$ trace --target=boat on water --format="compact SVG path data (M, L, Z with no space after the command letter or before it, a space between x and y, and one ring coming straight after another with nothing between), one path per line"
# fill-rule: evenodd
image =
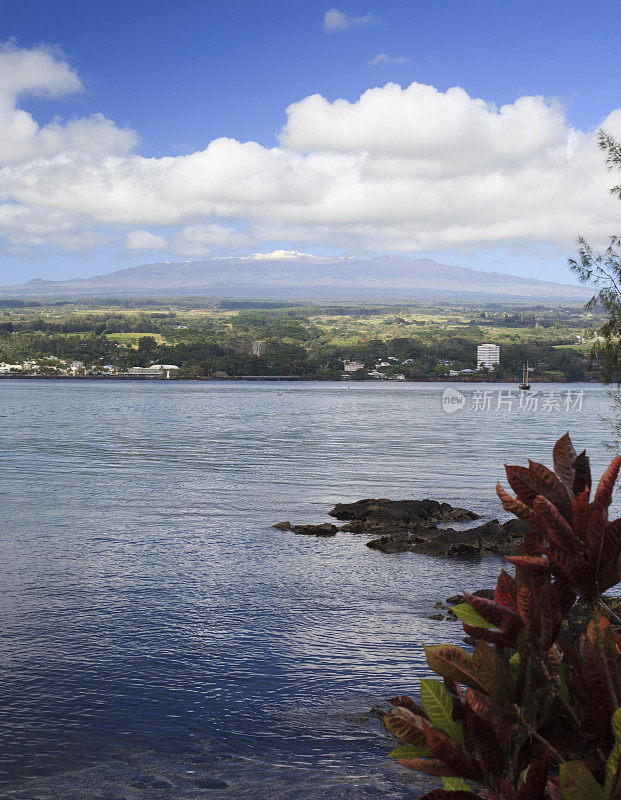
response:
M522 368L522 380L518 385L520 390L530 390L531 386L529 379L529 373L531 369L527 363Z

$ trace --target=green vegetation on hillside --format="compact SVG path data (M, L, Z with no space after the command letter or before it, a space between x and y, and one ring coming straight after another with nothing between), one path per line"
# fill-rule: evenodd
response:
M345 361L358 361L364 366L350 375L354 379L368 378L368 372L414 380L440 379L459 372L458 378L517 380L523 363L529 360L535 380L598 380L602 365L589 363L590 346L605 318L579 307L472 305L398 306L379 305L305 306L297 304L225 301L209 308L204 300L187 299L171 301L68 301L56 302L0 301L0 362L22 366L22 371L62 373L73 360L83 363L85 372L123 372L132 367L162 363L179 365L179 376L208 377L216 373L265 376L290 375L320 379L341 378ZM476 345L487 341L501 346L501 365L491 373L461 372L476 369Z

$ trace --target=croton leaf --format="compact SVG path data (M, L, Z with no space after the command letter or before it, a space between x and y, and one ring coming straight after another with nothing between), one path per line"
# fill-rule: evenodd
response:
M418 716L425 716L425 713L421 705L419 704L410 697L406 695L401 695L401 696L390 698L386 701L390 703L394 706L402 706Z
M460 778L452 777L442 777L444 789L451 791L458 791L462 790L465 791L470 792L470 788L467 783Z
M432 679L420 679L420 694L423 707L430 722L437 728L445 733L452 739L463 747L465 744L462 727L454 721L452 716L453 708L453 703L447 690L442 682Z
M466 719L466 727L469 745L480 757L482 765L487 776L492 775L496 780L502 773L505 766L505 756L504 747L501 747L501 741L491 725L475 713L472 709L468 708Z
M498 579L494 595L495 601L517 613L517 604L516 600L517 590L515 579L503 569L502 569Z
M505 465L505 470L509 484L519 499L527 506L531 508L535 499L540 493L539 489L533 485L533 477L528 468L517 465Z
M573 508L573 525L575 533L584 541L586 538L586 529L590 512L590 503L589 499L590 493L590 487L586 486L583 491L575 494L572 502Z
M461 777L476 781L480 781L484 777L481 767L472 754L467 752L451 738L424 721L423 726L428 747L436 758L454 770L455 774Z
M520 500L511 496L502 486L498 481L496 488L496 492L502 503L504 510L512 514L521 520L530 524L534 522L536 517L533 511L524 503Z
M569 433L565 433L555 444L553 450L553 461L555 470L558 476L566 487L568 491L572 492L575 474L574 463L577 455L570 438Z
M464 593L465 598L468 604L482 617L489 623L496 627L507 629L513 628L518 629L521 627L521 621L518 613L495 601L486 598ZM471 624L470 620L465 620Z
M490 622L477 613L472 606L467 603L462 603L451 607L452 610L458 618L469 625L484 628L494 628L498 626Z
M589 459L586 454L586 451L582 451L576 458L574 462L575 478L574 476L573 492L574 496L582 494L586 491L590 492L592 482Z
M548 558L544 556L522 555L512 556L505 557L507 561L526 570L544 573L549 572L550 566Z
M409 769L438 777L448 776L449 777L459 777L459 773L438 759L428 758L399 758L398 760L401 765Z
M621 466L621 456L617 456L613 460L600 479L593 501L593 505L608 508L612 500L612 494Z
M580 761L562 762L559 769L559 778L564 800L605 800L604 788L599 784L584 762Z
M415 745L408 744L397 747L389 753L389 757L400 758L413 758L426 757L430 755L429 747L419 747Z
M478 669L470 653L461 648L451 645L424 646L428 665L435 673L443 677L451 679L476 689L486 692L486 688L480 681L478 675Z
M577 542L573 529L567 520L551 502L543 496L540 496L534 500L534 508L543 523L548 538L558 546L570 553L576 552L577 546Z
M534 485L539 488L539 494L543 496L550 501L556 506L566 519L571 520L571 506L570 495L565 487L555 473L542 464L535 462L529 460L529 469L533 478Z
M396 737L409 744L425 747L426 741L422 726L422 717L419 717L404 707L399 707L392 710L383 718L386 728Z
M493 648L481 642L477 646L473 654L473 660L478 668L478 675L480 680L484 685L489 694L499 701L513 701L515 686L508 662Z

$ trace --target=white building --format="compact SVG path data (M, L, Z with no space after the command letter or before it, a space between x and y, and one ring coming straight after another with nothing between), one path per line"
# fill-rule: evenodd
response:
M148 367L133 367L129 369L127 374L136 376L151 377L163 377L170 379L175 371L179 370L179 367L175 365L155 364Z
M364 368L364 363L356 360L350 361L344 361L344 371L348 373L352 373Z
M477 346L477 371L485 368L491 371L495 365L500 364L500 351L498 345L488 343Z

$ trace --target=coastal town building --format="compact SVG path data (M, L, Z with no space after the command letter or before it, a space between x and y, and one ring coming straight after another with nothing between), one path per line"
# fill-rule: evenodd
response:
M148 367L133 367L129 369L127 374L135 376L146 377L164 377L168 379L172 378L175 372L180 368L175 365L155 364Z
M477 347L477 370L486 369L491 371L495 365L500 364L500 350L498 345L488 343L482 344Z
M344 361L344 371L347 373L352 373L364 368L364 363L356 360L349 361Z
M84 366L83 362L79 361L72 361L69 368L71 373L75 375L84 370Z

